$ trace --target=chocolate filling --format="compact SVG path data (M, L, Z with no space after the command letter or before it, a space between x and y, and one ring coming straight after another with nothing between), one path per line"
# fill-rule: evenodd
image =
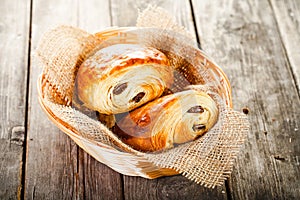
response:
M204 111L204 110L200 105L196 105L198 106L195 106L191 108L186 112L190 113L203 113Z
M122 93L127 87L127 83L121 83L123 84L116 85L113 90L113 94L116 95L118 95Z
M202 124L195 124L195 126L194 124L192 128L194 132L196 132L202 130L206 128L206 126Z
M143 92L141 92L137 94L132 100L133 101L136 103L140 102L140 101L145 95L145 93Z

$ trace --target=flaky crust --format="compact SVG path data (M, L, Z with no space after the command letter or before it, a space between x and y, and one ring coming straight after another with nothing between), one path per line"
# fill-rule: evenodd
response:
M218 109L216 104L212 98L208 95L206 93L192 90L185 91L165 96L155 100L133 111L118 122L114 129L115 133L126 143L136 149L145 152L150 151L154 151L171 148L176 144L184 143L195 139L211 129L218 119Z
M93 55L83 62L78 71L76 82L77 94L80 100L84 103L86 107L104 114L115 114L129 111L139 106L160 96L163 92L173 81L173 70L169 63L168 58L161 52L153 48L131 44L117 44L99 50Z

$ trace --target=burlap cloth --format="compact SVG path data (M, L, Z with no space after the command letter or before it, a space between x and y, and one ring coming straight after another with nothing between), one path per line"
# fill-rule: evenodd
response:
M66 26L61 26L46 33L41 40L36 51L43 67L43 84L47 86L43 93L44 102L56 116L78 132L82 137L111 146L117 151L125 151L147 159L158 167L174 169L189 179L208 187L214 187L223 183L225 179L229 177L236 157L249 129L249 124L244 114L231 109L225 101L224 94L217 81L211 74L206 64L196 59L199 55L191 35L182 27L177 25L172 18L161 8L149 7L138 16L137 27L151 27L153 28L133 29L123 36L119 34L113 35L113 28L107 29L107 38L105 30L100 37L96 34L90 34L77 28ZM175 81L173 91L178 91L190 84L192 88L205 91L211 95L217 103L220 111L218 122L211 130L197 140L177 146L169 150L151 153L138 152L122 142L109 128L98 120L71 106L74 101L74 85L77 69L85 58L92 54L95 50L121 41L115 37L129 37L134 35L134 41L146 45L152 46L165 52L176 69L179 75Z

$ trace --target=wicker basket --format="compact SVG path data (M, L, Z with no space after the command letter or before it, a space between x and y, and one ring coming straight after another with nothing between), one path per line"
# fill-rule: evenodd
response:
M114 147L84 138L79 134L77 130L61 119L54 115L50 108L46 106L44 95L48 85L46 84L45 76L41 74L38 80L38 92L40 105L51 121L53 121L55 125L69 136L83 149L97 160L118 172L125 175L136 176L140 176L145 178L152 179L163 176L168 176L178 174L178 172L172 169L158 167L146 159L146 158L116 149ZM231 91L229 82L223 71L209 58L200 50L199 59L203 60L211 70L212 76L217 77L219 81L219 85L221 96L228 106L232 108L231 95ZM126 27L124 28L113 28L94 34L105 41L116 36L119 40L115 43L135 43L135 37L128 37L128 31L135 30L135 27ZM109 44L111 44L110 40Z

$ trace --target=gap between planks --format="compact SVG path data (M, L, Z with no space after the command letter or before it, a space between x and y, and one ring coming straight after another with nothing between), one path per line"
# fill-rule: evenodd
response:
M26 167L27 147L27 142L28 138L27 137L29 121L28 119L29 113L29 100L30 86L29 88L30 82L30 77L31 53L31 48L32 28L32 18L33 0L30 0L29 17L29 21L28 40L28 47L27 54L28 52L27 59L27 72L25 101L25 125L24 140L23 145L22 164L21 181L20 192L18 195L18 199L24 199L25 197L25 189L26 171Z

